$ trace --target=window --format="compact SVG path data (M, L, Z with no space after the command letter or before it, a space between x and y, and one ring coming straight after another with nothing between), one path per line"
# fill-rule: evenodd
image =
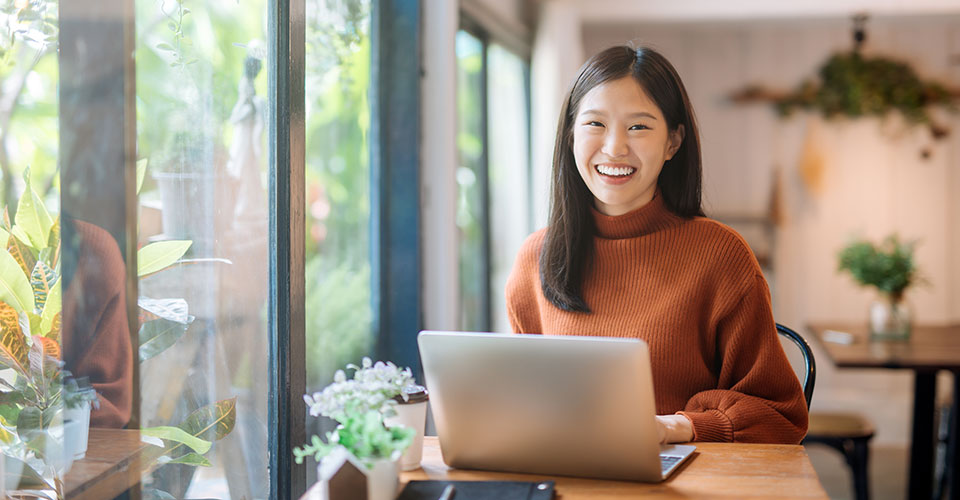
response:
M496 42L490 42L480 28L458 31L456 41L457 67L457 102L458 120L457 143L459 158L456 175L458 194L456 223L459 233L460 328L469 331L510 331L505 309L503 293L516 253L532 227L529 185L528 64L520 57Z
M136 80L137 154L144 175L140 193L140 267L156 248L167 265L150 273L139 273L139 407L141 428L181 427L213 444L204 454L175 439L163 438L163 456L175 463L156 468L143 476L143 498L268 498L270 489L267 471L267 399L268 391L267 321L268 277L267 92L266 1L222 2L197 2L186 0L136 0Z
M0 281L17 280L16 291L0 293L0 318L5 332L30 327L11 337L24 348L61 356L76 376L88 376L101 404L91 415L89 458L123 460L142 447L140 461L117 466L142 465L138 494L143 498L296 498L304 491L305 466L293 466L292 447L305 441L302 392L323 386L337 368L368 353L416 367L415 335L419 325L417 220L419 100L418 73L419 1L308 0L304 2L159 0L17 0L0 9L0 79L0 194L11 219L0 226L6 248L0 263ZM59 446L57 453L26 439L3 440L3 453L53 484L67 468L66 438L75 421L62 415L59 392L42 406L6 399L0 403L0 434L37 429ZM63 493L68 497L100 476L81 466L66 476ZM0 361L0 383L26 389L27 359L17 375L6 358ZM29 282L40 260L38 284Z

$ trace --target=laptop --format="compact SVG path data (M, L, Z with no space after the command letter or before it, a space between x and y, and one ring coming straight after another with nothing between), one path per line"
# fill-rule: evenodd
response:
M688 445L659 445L655 417L655 405L648 347L642 340L588 337L422 331L417 339L444 463L455 468L654 482L664 481L696 448Z

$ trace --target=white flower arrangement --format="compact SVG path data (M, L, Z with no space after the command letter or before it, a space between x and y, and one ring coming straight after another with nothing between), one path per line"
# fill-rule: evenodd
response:
M378 361L374 364L369 357L364 357L360 366L348 364L347 369L356 370L352 379L348 379L344 370L338 370L335 374L333 383L312 395L304 395L304 400L308 406L312 416L325 416L342 423L347 417L348 409L350 414L363 414L370 410L378 410L385 416L393 416L395 412L392 407L398 402L394 399L399 396L405 401L409 398L405 388L415 385L410 368L401 369L393 363Z

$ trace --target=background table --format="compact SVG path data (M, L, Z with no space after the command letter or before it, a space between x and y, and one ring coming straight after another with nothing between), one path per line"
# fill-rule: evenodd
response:
M555 480L558 497L564 500L596 499L647 498L677 499L684 498L729 498L824 499L828 498L802 446L782 445L707 443L695 443L698 451L665 482L656 484L560 477L452 469L443 464L437 437L425 437L422 468L401 474L401 481L420 480L507 480L528 481Z
M908 497L912 499L928 499L932 497L934 454L933 446L935 429L934 424L935 415L936 373L940 370L951 370L954 374L954 400L960 393L960 325L930 326L916 325L908 341L871 341L866 325L812 324L808 328L814 332L820 343L835 364L841 368L863 368L908 369L915 373ZM828 329L853 334L854 342L848 345L825 341L823 335ZM951 443L949 452L953 466L951 473L955 479L960 477L960 464L956 459L956 443ZM951 413L951 424L956 433L958 421L957 411ZM960 487L954 486L950 496L955 499L960 499Z
M92 428L89 435L87 452L85 458L74 462L70 470L64 479L64 489L65 497L71 500L111 499L140 482L142 470L141 458L148 445L142 442L139 430L96 429Z

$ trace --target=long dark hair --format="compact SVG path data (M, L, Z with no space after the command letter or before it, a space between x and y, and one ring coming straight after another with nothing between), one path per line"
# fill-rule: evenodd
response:
M555 143L549 223L540 256L541 287L546 299L562 310L589 313L590 309L582 297L582 285L593 250L594 223L591 211L593 196L579 174L573 152L573 125L581 101L591 89L606 82L631 75L661 110L671 132L683 125L684 137L678 151L665 163L657 181L658 189L667 208L676 215L687 218L703 214L701 206L701 158L698 132L691 104L680 78L673 66L658 51L645 47L635 49L625 46L610 47L593 56L582 66L561 110Z

